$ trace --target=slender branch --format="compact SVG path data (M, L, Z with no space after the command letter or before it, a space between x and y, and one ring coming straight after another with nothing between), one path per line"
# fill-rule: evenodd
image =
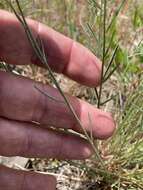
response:
M104 72L105 61L106 49L106 12L107 4L107 0L103 0L104 11L102 12L104 12L103 15L103 50L102 54L103 52L102 59L102 63L101 78L101 82L99 92L98 104L97 107L100 108L101 97L102 93L103 78Z
M113 97L112 97L108 99L103 102L101 102L101 106L102 106L107 103L111 101L112 99L113 101Z
M117 69L119 66L120 65L116 65L108 75L108 76L104 78L103 83L107 81L113 74Z
M119 45L117 45L114 51L110 61L107 68L105 73L103 77L104 78L106 78L106 76L113 62L119 47Z
M61 101L51 96L51 95L44 91L39 88L38 86L34 85L34 88L47 97L56 102L61 103L66 103L63 101Z
M94 145L93 141L90 138L86 130L82 125L82 124L75 111L68 99L64 94L59 85L49 65L47 61L47 56L46 56L42 42L41 43L42 51L41 49L34 38L32 33L26 21L21 8L18 0L16 0L17 5L20 12L21 17L18 15L15 9L12 5L8 0L6 0L9 4L12 9L20 22L24 28L26 34L31 45L32 45L33 49L35 52L40 61L46 66L53 81L59 92L62 96L67 106L73 115L75 119L83 131L88 140L92 147L95 153L103 168L106 169L105 166L104 162L103 162L97 149Z

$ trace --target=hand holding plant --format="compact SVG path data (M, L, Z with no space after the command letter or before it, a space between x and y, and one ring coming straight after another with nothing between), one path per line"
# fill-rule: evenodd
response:
M73 134L58 131L58 128L71 129L77 132L84 132L88 135L90 132L89 113L92 120L93 129L93 136L97 139L105 139L111 136L115 128L115 124L110 114L104 112L92 106L85 102L73 97L59 93L60 87L57 85L58 90L51 87L23 77L17 76L8 72L0 71L0 96L1 100L0 111L0 145L0 154L4 156L18 156L31 157L67 159L85 159L92 155L94 147L85 139ZM51 69L59 73L62 73L71 78L83 84L94 87L100 83L101 77L101 62L89 51L81 45L47 27L44 25L32 20L27 20L29 30L25 22L26 20L19 16L25 27L25 31L14 15L2 10L0 12L0 60L12 64L34 64L48 68L52 75ZM44 176L36 173L16 171L0 165L0 188L6 190L33 189L38 190L55 189L55 178L48 176ZM41 39L41 50L34 42L32 47L26 36L31 40ZM39 91L49 94L49 98ZM37 52L36 56L34 50ZM48 60L47 64L46 56Z

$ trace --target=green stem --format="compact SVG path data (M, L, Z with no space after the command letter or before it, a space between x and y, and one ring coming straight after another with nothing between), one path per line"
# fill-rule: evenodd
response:
M103 48L102 63L101 78L101 82L99 92L98 104L97 107L100 108L100 107L101 98L102 94L103 81L104 75L103 77L104 73L104 67L105 63L106 51L106 12L107 0L103 0L104 11L103 12Z
M103 168L106 169L105 166L105 165L99 153L92 140L89 136L86 130L83 126L74 109L67 97L65 96L58 83L47 61L47 59L42 42L43 41L39 41L41 42L40 47L39 45L36 41L26 21L19 3L19 0L16 0L17 5L20 12L20 17L17 13L15 9L11 3L10 1L6 0L7 2L10 6L14 12L18 19L21 23L24 28L24 29L29 40L31 45L32 45L33 49L35 52L37 56L41 62L42 63L46 66L53 81L59 92L63 98L67 106L73 115L79 125L83 131L85 135L92 147L95 153ZM41 49L42 46L42 51Z

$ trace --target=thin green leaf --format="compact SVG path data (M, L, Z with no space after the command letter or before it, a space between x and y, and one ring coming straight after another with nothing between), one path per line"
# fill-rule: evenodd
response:
M117 67L116 65L108 75L106 78L105 77L103 82L106 82L113 74L117 69L119 66L118 64Z
M109 25L107 28L107 33L109 31L115 21L119 14L126 1L127 0L122 0L122 1L119 6L115 12Z
M106 77L106 76L113 62L119 47L119 45L117 45L114 51L110 61L108 65L103 78L107 78ZM105 79L103 79L103 80L104 80Z

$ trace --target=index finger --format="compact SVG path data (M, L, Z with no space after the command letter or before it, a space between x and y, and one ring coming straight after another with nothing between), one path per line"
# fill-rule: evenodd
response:
M27 22L35 37L36 38L40 37L43 43L48 58L48 62L50 66L55 72L62 73L74 80L83 84L90 86L96 86L100 83L101 67L101 63L99 59L90 52L90 51L80 44L61 34L57 32L43 24L40 23L33 20L27 19ZM6 11L0 10L0 26L1 24L0 31L0 60L12 64L29 64L33 63L39 65L41 64L39 60L36 56L27 38L23 28L17 19L14 15Z

